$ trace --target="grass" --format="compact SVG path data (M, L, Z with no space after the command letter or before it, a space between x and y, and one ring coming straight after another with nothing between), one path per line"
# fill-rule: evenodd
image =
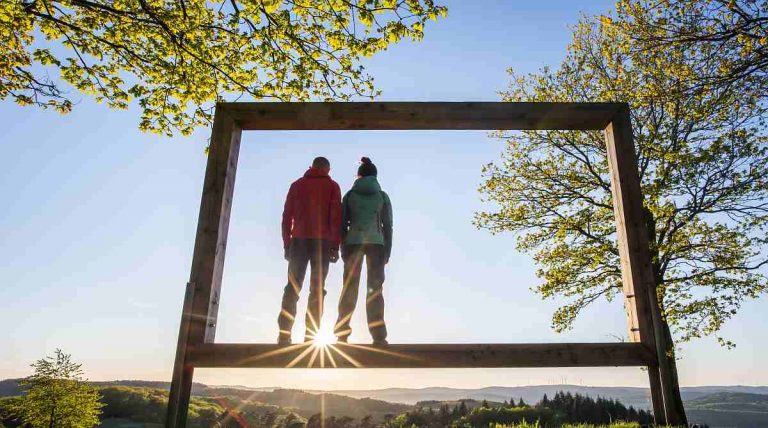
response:
M608 425L577 424L565 424L560 427L562 428L638 428L642 427L637 423L633 422L618 422ZM522 422L524 423L509 425L503 425L497 424L492 428L545 428L537 423L539 422L533 423Z

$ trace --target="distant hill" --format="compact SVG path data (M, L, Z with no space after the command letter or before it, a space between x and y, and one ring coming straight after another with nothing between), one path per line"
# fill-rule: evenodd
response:
M639 409L650 409L650 397L648 389L636 387L597 387L563 384L557 385L539 385L506 387L496 386L474 389L465 389L440 387L418 388L393 388L370 390L305 390L309 393L327 393L356 398L368 398L390 402L414 405L421 401L454 401L462 399L487 400L491 402L502 402L514 397L516 401L521 398L530 403L535 403L545 394L551 396L558 391L563 391L596 397L612 398ZM714 394L726 392L768 395L768 386L740 386L702 386L681 388L681 393L684 400L689 401ZM264 392L281 389L275 387L218 386L193 383L192 395L209 396L219 394L224 390L237 391ZM142 387L169 390L169 382L134 380L116 380L92 382L96 386L121 386ZM15 379L0 380L0 397L20 394L18 386Z
M460 405L462 401L466 406L470 410L480 406L483 404L483 400L465 399L460 400L442 401L431 400L425 401L420 401L415 404L415 407L426 408L430 408L437 409L446 404L449 408ZM496 402L484 400L492 407L498 407L504 404L502 402Z
M599 387L564 384L556 385L539 385L504 387L498 386L470 389L439 387L417 388L393 388L369 390L304 390L311 393L328 393L357 398L370 398L399 403L414 404L420 401L447 401L463 399L470 399L503 402L511 397L522 398L528 402L536 402L545 394L552 395L558 391L567 391L595 397L599 396L617 399L628 405L632 405L639 408L650 408L650 398L648 389L637 387ZM722 392L742 393L768 395L768 386L702 386L681 388L683 399L687 401ZM200 383L193 383L193 395L209 395L225 389L244 391L273 391L281 387L257 387L222 385L207 385ZM90 383L99 386L127 386L169 390L170 382L137 380L115 380L113 381L95 381ZM16 379L0 380L0 397L20 394Z
M101 387L122 386L157 389L166 390L170 390L170 382L162 381L130 380L116 380L114 381L92 381L88 383ZM0 397L7 396L19 395L21 392L18 385L18 379L6 379L0 381ZM220 388L210 386L200 383L192 383L192 395L206 395L209 390ZM230 387L225 388L247 389L252 391L261 390L266 390L270 391L277 388L264 388Z
M333 393L310 393L299 390L283 389L276 389L272 391L247 391L225 388L210 388L205 394L227 396L235 396L242 399L260 402L291 409L296 413L307 418L322 411L327 416L347 416L357 419L370 415L376 420L381 420L386 414L396 415L411 410L412 406L400 403L392 403L380 400L368 398L355 398Z
M130 380L117 380L113 381L92 381L91 384L101 387L114 386L124 386L156 389L169 390L170 388L170 382L160 381ZM210 388L208 385L193 382L192 387L192 395L202 395L202 393Z
M722 392L709 395L693 400L687 402L687 406L693 409L712 410L721 410L744 411L768 413L768 395L747 393Z
M684 387L680 389L683 396L684 400L694 400L698 398L725 392L737 394L741 393L763 395L768 395L768 386L702 386L698 387Z
M495 386L476 389L463 389L439 387L421 388L416 389L406 388L393 388L374 390L335 390L331 392L357 398L366 397L408 404L415 404L420 401L448 401L469 398L477 400L484 400L502 402L513 397L517 400L521 398L530 403L534 403L541 399L544 394L551 396L558 391L563 391L596 397L600 397L616 399L628 406L632 406L639 409L651 409L649 389L634 387L597 387L563 384L559 385L539 385L508 387ZM682 398L686 401L721 392L748 393L768 395L768 386L698 386L700 387L681 387Z
M534 385L532 386L506 387L488 387L476 389L466 389L435 387L415 389L405 388L392 388L376 390L336 390L331 392L357 398L368 397L387 401L414 404L420 401L452 401L462 399L486 400L497 402L507 401L513 397L516 401L522 398L529 403L534 403L540 400L544 394L552 396L559 391L563 391L596 397L612 398L617 399L628 406L632 405L636 408L650 408L650 400L649 391L644 388L622 387L592 387L573 385Z
M705 423L712 427L763 427L768 426L768 395L747 393L729 392L720 392L686 401L685 406L689 421L693 423Z
M19 395L21 392L17 383L18 379L7 379L3 380L0 380L0 397L12 396Z
M244 389L228 387L212 387L197 383L193 385L192 393L194 397L209 398L229 397L257 405L267 405L290 410L303 417L307 418L322 411L326 416L347 416L357 419L370 415L376 420L381 420L386 415L396 415L411 410L412 406L401 403L392 403L381 400L368 398L356 398L334 393L310 393L299 390L285 389L274 389L268 391L252 389ZM95 382L91 383L102 388L125 387L125 391L135 391L145 389L167 391L170 383L164 382L131 380L123 381ZM17 395L21 392L15 379L0 381L0 396L8 396Z

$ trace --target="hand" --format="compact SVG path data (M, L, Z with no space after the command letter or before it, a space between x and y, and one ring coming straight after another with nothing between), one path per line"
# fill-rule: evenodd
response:
M290 260L289 253L289 248L285 248L284 251L284 257L286 261L288 261Z
M338 261L339 257L339 249L337 248L332 248L330 251L330 261L331 263L335 263Z

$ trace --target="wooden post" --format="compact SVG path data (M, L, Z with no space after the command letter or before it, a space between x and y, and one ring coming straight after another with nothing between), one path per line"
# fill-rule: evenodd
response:
M189 330L191 318L191 309L195 288L194 283L188 282L186 288L183 304L176 352L169 395L166 418L166 427L184 427L186 420L186 412L179 413L181 398L184 394L183 391L187 391L185 401L188 403L194 369L193 365L187 361L187 347Z
M217 105L210 144L196 238L191 270L190 281L196 283L196 288L192 306L193 319L190 328L190 345L213 342L215 334L230 214L240 145L241 131L225 109Z
M187 363L187 353L197 345L214 341L229 222L240 143L241 129L221 105L217 105L212 132L205 175L190 277L190 282L194 287L188 313L182 320L176 360L169 399L168 414L165 427L185 427L191 390L193 367ZM186 339L182 338L186 331Z
M654 419L657 425L664 425L667 423L667 419L662 388L659 367L657 363L646 366L648 372L649 384L649 389L651 393L651 400ZM656 356L655 352L654 348L654 356Z
M647 229L643 209L641 188L633 139L629 108L625 106L619 109L605 131L614 206L616 217L618 244L621 262L622 278L629 321L631 339L642 343L656 352L657 366L648 366L654 414L657 424L679 425L682 419L671 398L680 391L674 391L671 380L671 372L666 355L666 340L661 328L660 310L656 294L656 284L652 269Z

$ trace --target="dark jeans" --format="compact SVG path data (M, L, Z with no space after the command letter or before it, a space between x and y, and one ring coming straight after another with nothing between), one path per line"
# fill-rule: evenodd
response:
M365 259L367 267L367 285L366 306L367 318L369 330L374 341L385 340L387 332L384 320L384 301L382 291L385 278L384 268L386 260L385 249L384 245L364 244L362 245L348 245L343 248L344 262L343 286L338 309L339 317L334 329L335 335L345 341L351 333L350 321L356 305L363 259Z
M290 338L296 312L297 303L305 276L308 263L311 269L310 278L310 290L305 322L305 340L312 337L319 328L323 310L324 297L326 293L324 286L328 271L330 259L330 242L319 239L293 239L289 247L288 282L284 289L282 301L282 309L278 318L278 323L281 337Z

